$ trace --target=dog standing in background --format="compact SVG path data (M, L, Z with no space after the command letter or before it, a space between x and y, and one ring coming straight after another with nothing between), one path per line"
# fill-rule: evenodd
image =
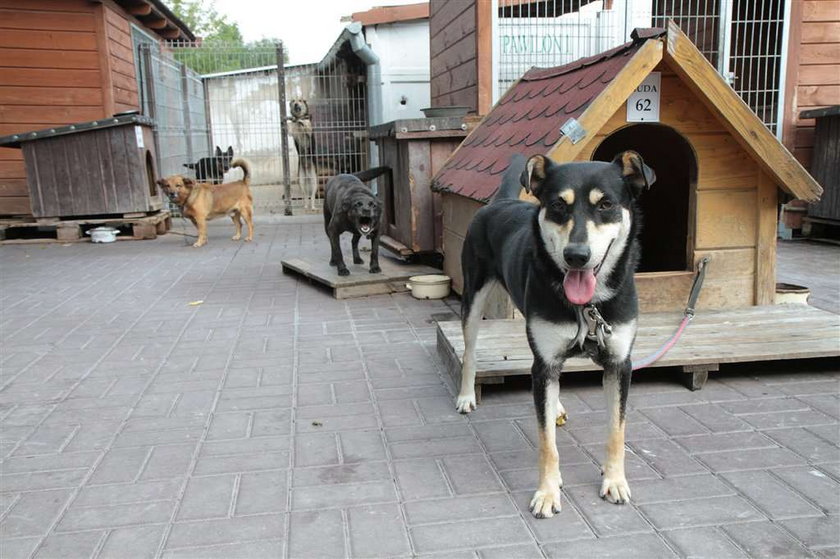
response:
M379 265L379 242L382 208L380 201L362 181L369 181L391 170L383 166L352 174L340 174L330 179L326 185L323 210L325 230L330 242L331 250L330 266L336 266L339 277L351 274L342 256L340 241L341 234L349 231L352 235L351 247L354 264L363 264L358 245L362 235L371 240L371 251L369 272L373 274L382 272Z
M215 156L202 158L197 163L185 163L184 167L191 169L195 172L196 178L199 182L209 182L213 184L222 184L224 175L231 167L234 153L232 146L230 146L223 152L219 146L215 146Z
M225 215L230 215L236 229L232 240L240 240L242 226L240 218L244 218L248 228L248 234L244 241L251 241L253 237L253 199L249 188L251 171L250 166L244 159L239 158L231 162L231 167L240 167L245 175L241 180L216 186L206 182L197 182L193 178L176 175L160 179L156 182L172 202L181 207L183 215L192 221L198 230L198 238L193 247L200 247L207 243L207 221Z
M303 99L291 99L290 104L290 131L298 156L298 181L305 198L305 209L315 209L315 201L318 187L315 152L315 146L311 116L307 101Z

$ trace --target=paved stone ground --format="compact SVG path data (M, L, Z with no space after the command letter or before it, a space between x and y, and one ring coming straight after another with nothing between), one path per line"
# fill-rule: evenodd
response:
M818 308L840 314L840 247L834 245L809 243L798 241L778 242L777 275L781 281L808 287L812 292L808 303Z
M254 244L231 243L228 223L214 225L206 248L194 250L177 234L146 242L0 247L2 358L0 398L0 556L5 557L484 557L787 557L840 555L840 374L836 363L739 367L712 377L704 390L692 394L666 373L638 373L631 392L627 447L633 504L615 507L597 497L605 417L598 377L587 374L565 376L562 396L571 421L558 431L564 486L564 510L552 520L532 520L526 506L536 481L535 424L526 384L487 390L484 403L469 419L454 413L452 385L435 358L433 317L451 317L456 302L419 302L404 294L338 302L308 284L280 274L279 261L283 256L324 250L322 227L311 220L260 221Z

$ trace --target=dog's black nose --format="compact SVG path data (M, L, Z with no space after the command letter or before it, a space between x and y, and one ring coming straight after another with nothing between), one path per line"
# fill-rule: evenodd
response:
M565 247L563 254L565 260L568 265L573 268L581 268L590 260L591 252L588 246L580 244L570 244Z

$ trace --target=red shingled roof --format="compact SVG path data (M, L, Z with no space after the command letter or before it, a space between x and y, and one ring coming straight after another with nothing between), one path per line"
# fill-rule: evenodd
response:
M434 178L433 187L436 191L450 192L481 201L488 201L496 192L511 155L518 153L528 156L540 153L545 154L561 137L560 127L571 118L578 118L595 98L600 94L648 39L659 37L666 32L661 29L638 29L633 33L634 40L611 50L561 66L552 68L532 68L515 84L505 94L491 111L465 140Z

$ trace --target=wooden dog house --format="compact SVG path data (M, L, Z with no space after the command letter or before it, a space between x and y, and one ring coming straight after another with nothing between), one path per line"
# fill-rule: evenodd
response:
M513 86L457 150L434 179L434 187L444 193L444 248L447 273L453 277L456 290L460 291L460 242L472 213L493 197L511 154L544 154L558 162L612 159L617 152L632 148L657 172L657 184L641 200L645 223L642 241L644 258L637 279L643 311L679 310L684 305L695 262L706 255L712 258L700 303L701 308L741 307L772 303L775 286L775 230L777 215L777 185L801 200L817 200L822 189L719 76L675 24L668 30L636 30L633 41L610 51L557 68L530 70ZM627 122L627 100L653 71L660 73L658 121ZM560 130L573 122L581 137L571 137Z
M778 187L803 200L818 200L821 188L720 76L674 23L666 29L635 30L630 42L606 52L556 68L533 68L512 86L457 149L434 179L433 187L442 193L444 267L458 293L462 288L460 253L466 229L473 214L493 197L512 154L546 154L557 162L611 160L615 154L628 149L636 150L657 173L657 182L641 199L645 228L641 240L643 255L637 282L642 313L681 311L685 305L697 262L704 257L711 258L697 310L750 308L775 302L775 255ZM528 373L531 352L498 346L498 336L485 353L484 381L495 375ZM442 323L439 340L445 358L459 366L458 329ZM772 358L764 351L758 356L702 357L707 370L715 370L718 362ZM513 317L511 305L500 299L488 317L505 318ZM835 341L821 341L826 356L840 354L836 340L838 325L829 330ZM684 363L697 367L696 358Z
M21 148L24 156L32 213L35 218L66 218L84 216L144 213L160 210L163 205L162 197L155 182L155 146L152 120L140 115L129 114L94 121L0 137L0 146Z

